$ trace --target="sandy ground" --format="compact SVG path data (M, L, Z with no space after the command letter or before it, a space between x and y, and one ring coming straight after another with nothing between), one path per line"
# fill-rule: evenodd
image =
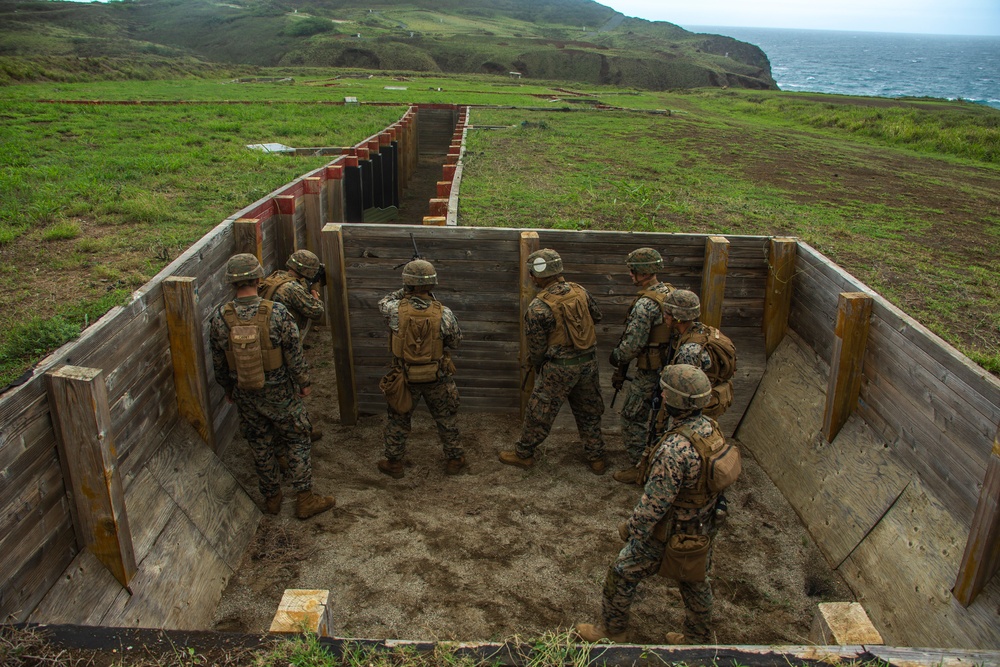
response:
M343 637L458 640L467 641L531 638L581 622L599 620L600 593L605 573L621 546L615 526L628 516L641 490L615 482L610 475L594 476L584 464L574 430L557 429L542 446L538 464L528 472L499 464L495 454L515 441L519 432L518 417L461 413L460 424L470 469L464 474L448 478L434 425L422 404L418 409L408 447L406 476L398 481L381 474L374 465L381 456L384 415L362 417L356 427L339 426L327 330L313 331L307 355L314 367L314 395L307 400L312 418L326 433L313 447L314 488L337 497L336 509L303 522L295 519L292 489L288 488L281 516L265 516L238 572L232 579L216 614L216 630L266 632L285 588L331 589L335 635ZM805 644L817 602L854 600L848 586L832 571L783 497L744 448L744 475L729 492L730 517L716 541L713 578L717 639L722 644ZM633 640L639 643L662 643L665 632L679 629L684 612L675 583L655 576L641 583L632 613ZM261 502L246 442L238 435L223 457L256 501ZM618 433L605 432L611 471L627 463Z

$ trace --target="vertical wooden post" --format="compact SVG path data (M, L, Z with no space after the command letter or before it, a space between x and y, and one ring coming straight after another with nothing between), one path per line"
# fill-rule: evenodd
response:
M277 218L274 225L275 247L275 268L284 268L289 256L295 251L295 234L294 223L296 207L296 199L294 195L278 195L273 198Z
M956 598L964 607L968 607L996 573L1000 570L1000 429L999 427L994 440L977 506L953 592Z
M446 216L448 211L449 198L431 198L429 201L429 216Z
M784 337L787 330L792 293L792 278L794 274L797 240L793 238L771 238L769 246L768 263L763 320L766 356L770 356Z
M321 248L321 235L323 224L325 224L324 213L321 208L320 203L322 181L321 177L307 177L303 179L305 190L304 199L305 217L305 248L318 256L322 255Z
M350 318L346 277L346 263L344 253L342 224L326 224L323 230L323 256L328 275L326 311L329 315L330 326L333 342L333 349L341 423L347 425L356 424L358 417L358 406L351 335Z
M721 326L725 287L727 275L729 252L729 241L725 237L717 236L710 236L706 238L700 298L701 302L701 320L704 324L718 328Z
M533 371L530 367L526 338L523 324L525 314L537 291L531 279L527 264L528 256L539 249L539 238L537 232L525 231L520 234L519 255L519 283L520 345L519 351L520 371L520 415L523 419L528 400L533 389L533 379L528 377Z
M343 165L341 164L327 166L327 188L328 192L327 199L328 208L327 213L327 218L329 222L337 223L344 222L344 201L343 178Z
M257 218L241 218L234 221L233 226L233 232L235 244L235 254L245 253L254 254L261 263L263 259L262 236L262 228L261 221Z
M363 221L363 189L361 171L357 156L345 156L343 164L343 177L344 211L343 222L358 223Z
M832 442L857 405L862 379L862 367L865 353L872 307L872 297L862 292L844 292L839 295L838 312L824 415L823 430L827 442Z
M166 277L162 284L179 415L191 424L207 444L214 450L217 445L214 430L207 383L208 376L204 342L202 336L202 319L198 306L198 289L196 277Z
M64 366L46 374L49 405L67 489L72 495L70 506L78 543L89 549L126 589L137 569L114 442L107 390L102 370L72 366Z

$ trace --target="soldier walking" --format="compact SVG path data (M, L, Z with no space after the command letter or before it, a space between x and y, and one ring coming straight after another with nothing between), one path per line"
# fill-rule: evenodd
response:
M505 464L526 468L533 466L535 449L547 436L564 401L568 399L582 441L585 457L592 472L599 475L605 473L604 444L600 426L605 404L600 392L598 364L596 357L596 323L601 320L602 315L593 298L585 288L564 279L562 259L553 249L541 249L529 255L527 263L532 282L539 290L526 311L524 321L529 361L536 373L534 388L528 402L521 435L513 450L499 452L499 460Z
M210 321L210 345L216 380L224 389L228 400L236 405L242 432L251 449L261 492L265 500L265 513L276 515L280 511L282 496L274 443L280 441L287 446L292 484L297 493L295 516L305 519L335 507L333 496L320 496L312 492L310 424L302 399L311 392L307 367L303 357L298 329L292 316L283 305L259 298L258 287L264 271L253 254L239 254L229 258L225 278L236 288L236 299L218 308Z
M616 480L623 483L635 483L638 472L637 466L647 445L650 413L654 395L659 395L660 370L670 361L670 344L671 328L665 317L664 300L674 289L671 284L658 281L657 272L664 265L660 253L652 248L645 247L632 251L625 259L632 281L639 289L625 320L625 328L617 345L610 355L610 363L617 369L611 381L617 393L624 386L630 361L636 359L636 367L626 387L624 401L620 414L624 444L631 466L614 474Z
M403 460L413 412L419 399L423 397L435 422L446 459L445 474L458 475L466 466L464 451L460 445L457 418L459 395L453 376L456 370L446 349L457 349L462 339L462 332L452 311L434 298L431 288L438 283L435 267L427 260L417 259L406 264L402 273L404 287L389 294L379 301L379 308L390 330L390 346L393 356L391 369L380 385L386 395L388 419L384 434L385 458L376 465L381 472L397 479L404 477Z
M697 563L686 563L692 569L677 577L685 612L683 632L667 632L666 641L672 644L707 644L713 641L712 619L713 595L707 573L711 563L711 544L715 534L715 512L717 493L712 491L705 472L708 453L725 452L736 459L733 477L739 474L738 450L726 452L727 445L715 421L702 415L702 409L711 396L710 382L701 369L688 365L674 365L664 369L661 376L664 406L673 420L673 427L645 457L640 467L644 492L628 520L619 526L619 534L626 543L609 569L603 587L601 621L597 624L578 624L575 631L585 641L625 642L629 639L628 626L630 610L639 582L661 570L667 543L673 535L702 539Z

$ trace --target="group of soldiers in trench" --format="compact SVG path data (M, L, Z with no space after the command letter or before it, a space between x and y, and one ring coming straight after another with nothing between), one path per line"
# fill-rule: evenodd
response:
M628 254L625 265L638 292L628 312L621 338L610 354L615 399L624 388L620 425L629 466L612 474L615 481L641 487L642 493L629 519L617 527L624 544L604 579L601 619L595 624L579 623L574 630L584 642L627 642L629 611L639 582L657 573L677 580L686 613L682 629L665 634L666 643L713 644L711 568L712 541L727 512L723 490L740 471L738 449L724 438L715 419L731 405L735 351L727 336L700 321L699 296L658 280L663 258L654 248L640 248ZM324 316L318 287L325 271L315 254L301 249L290 256L286 269L267 277L254 254L236 254L227 263L226 278L236 289L235 299L217 309L210 322L210 345L216 378L238 410L240 426L252 453L266 514L281 512L283 474L297 493L294 515L303 520L335 507L335 498L312 492L311 441L322 436L310 423L302 398L310 394L310 380L300 341L309 324ZM527 258L527 270L537 292L523 317L528 363L534 382L517 443L498 454L500 463L528 470L536 465L536 451L549 434L561 406L568 400L578 428L585 463L596 476L606 472L605 443L600 427L605 404L600 389L595 324L603 318L595 300L584 287L564 279L562 259L554 249L540 249ZM432 289L439 283L434 265L416 258L403 267L401 288L381 298L378 306L389 330L391 364L380 385L388 404L383 457L376 468L396 480L405 476L404 457L414 409L422 396L434 421L444 450L446 475L459 475L468 467L457 423L459 397L449 350L459 347L463 334L453 311L435 298ZM728 358L709 342L727 342Z

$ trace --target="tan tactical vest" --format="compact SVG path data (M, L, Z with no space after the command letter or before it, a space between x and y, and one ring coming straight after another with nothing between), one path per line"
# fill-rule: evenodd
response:
M413 306L408 298L404 298L399 302L398 315L398 332L390 331L390 348L394 357L402 363L408 382L415 383L431 382L438 379L441 362L444 356L444 346L441 331L441 323L443 315L443 305L439 302L433 300L428 308L421 310Z
M556 320L556 325L549 334L547 345L552 346L570 346L578 350L586 350L596 345L596 330L593 319L589 311L586 290L577 284L566 282L571 290L565 294L555 294L547 290L542 291L536 296L549 306Z
M224 320L229 329L229 348L226 352L227 362L230 369L237 372L239 387L247 389L258 389L263 387L264 372L279 369L283 364L282 349L273 347L269 333L269 324L274 302L262 300L254 317L248 320L240 320L232 303L226 304L221 311Z
M687 439L697 451L702 462L698 483L693 489L681 489L672 504L677 507L692 509L701 509L715 502L717 496L735 481L741 472L741 460L739 449L723 435L717 423L713 420L713 433L705 438L686 426L682 426L667 432L664 436L676 433ZM643 484L647 480L650 461L659 447L650 450L646 458L641 463Z
M637 368L644 370L659 370L666 366L669 360L669 344L671 333L671 327L666 324L664 316L664 321L652 327L650 331L646 346L642 348L636 356ZM653 300L658 306L662 316L665 312L664 303L667 294L651 289L644 289L639 292L630 307L630 313L641 297L647 297Z
M289 282L294 282L296 279L286 272L276 272L269 276L260 283L258 289L259 296L266 300L273 300L273 297L278 288Z

